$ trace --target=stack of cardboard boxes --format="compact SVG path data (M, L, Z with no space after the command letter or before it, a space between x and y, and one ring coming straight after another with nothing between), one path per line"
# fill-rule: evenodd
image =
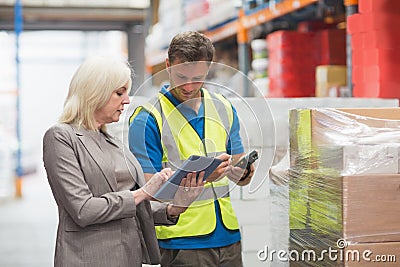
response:
M375 266L379 260L379 266L396 266L396 257L400 250L400 204L400 178L399 169L400 123L400 108L376 108L360 109L298 109L290 111L290 154L289 185L290 215L290 251L297 251L300 258L293 257L290 266Z

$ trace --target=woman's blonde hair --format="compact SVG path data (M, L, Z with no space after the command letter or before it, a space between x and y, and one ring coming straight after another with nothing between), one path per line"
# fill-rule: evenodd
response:
M131 88L133 72L128 62L114 58L96 56L87 59L81 64L74 74L70 83L68 95L64 103L64 108L59 120L62 123L72 124L78 127L82 126L87 129L95 130L96 126L94 116L94 112L106 104L115 90L128 84L128 94Z

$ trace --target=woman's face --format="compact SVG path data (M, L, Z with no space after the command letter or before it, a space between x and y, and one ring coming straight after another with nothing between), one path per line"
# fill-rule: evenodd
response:
M99 128L103 125L107 123L116 122L118 121L121 114L124 109L124 105L130 103L130 101L127 88L128 84L126 85L113 91L113 92L108 102L104 106L100 108L95 111L94 116Z

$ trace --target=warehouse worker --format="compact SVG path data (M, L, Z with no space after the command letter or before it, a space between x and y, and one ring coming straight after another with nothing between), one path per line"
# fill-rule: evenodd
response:
M212 93L203 87L214 53L214 48L211 40L201 33L188 31L178 34L170 42L166 64L170 84L162 87L158 95L142 106L138 107L130 118L129 137L129 147L139 161L145 173L145 177L149 178L164 167L176 168L191 155L216 156L223 161L207 180L203 193L180 217L174 226L156 226L156 232L162 257L160 266L242 266L241 245L241 236L237 219L230 200L228 178L241 186L249 184L254 171L253 165L248 171L231 165L245 153L239 133L240 128L236 111L229 101L221 95Z

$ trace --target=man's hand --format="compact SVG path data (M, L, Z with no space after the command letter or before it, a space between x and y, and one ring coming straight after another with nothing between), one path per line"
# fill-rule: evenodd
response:
M249 184L254 173L255 167L254 169L254 164L251 164L250 167L250 172L247 176L248 171L249 172L247 169L243 169L239 167L230 166L230 168L227 174L228 178L232 181L239 185L243 186ZM243 177L247 177L245 178L243 180Z
M255 169L253 164L250 165L250 173L246 168L244 169L240 167L236 167L234 166L245 154L243 153L241 154L237 154L232 156L232 159L233 157L232 163L227 170L227 175L229 179L239 185L243 186L249 184L254 173Z
M216 157L217 158L222 160L224 162L221 162L219 166L213 171L206 180L206 182L212 182L216 181L221 178L225 176L226 176L227 173L230 167L229 167L231 163L231 156L228 154L224 153Z

